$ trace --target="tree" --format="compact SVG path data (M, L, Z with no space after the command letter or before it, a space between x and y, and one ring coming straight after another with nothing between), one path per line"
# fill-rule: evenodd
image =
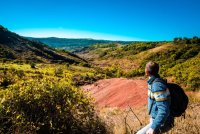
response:
M195 36L191 39L191 43L194 44L200 44L200 38L199 38L196 36Z
M176 37L176 39L175 37L173 41L174 43L175 44L180 44L182 42L182 38L180 37Z
M191 39L190 39L186 37L185 36L182 40L182 43L185 44L191 44Z

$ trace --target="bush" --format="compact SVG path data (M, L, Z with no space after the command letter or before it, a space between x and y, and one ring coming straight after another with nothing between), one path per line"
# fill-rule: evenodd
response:
M114 65L110 66L112 67L107 67L104 71L103 69L103 73L107 76L111 77L115 77L119 78L119 77L123 76L123 72L122 72L121 68Z
M132 78L131 77L141 76L145 75L144 70L145 69L136 69L131 71L127 73L126 72L126 77Z
M6 88L10 85L14 83L15 83L15 79L13 75L13 73L11 73L6 70L4 70L2 74L2 72L0 72L0 88L3 87L1 88Z
M199 60L200 58L200 54L198 54L198 55L182 63L176 65L172 68L168 69L168 76L172 76L174 77L176 82L181 83L185 85L186 85L188 90L198 91L200 89L200 85L199 80L200 82L200 76L199 72L200 70L199 68L200 64Z
M36 68L36 64L33 62L30 63L31 68Z
M90 67L92 66L88 63L84 62L80 62L79 65L85 67Z
M16 73L19 78L21 78L25 76L25 74L23 70L15 70L14 72Z
M55 74L55 76L59 76L63 74L63 69L61 67L57 67L59 68L56 68L54 72Z
M173 43L176 44L200 44L200 38L199 38L196 36L192 37L194 38L185 38L187 37L181 38L183 37L174 38Z
M158 43L157 42L151 43L152 42L146 43L142 42L140 43L136 43L128 45L122 47L122 50L126 52L126 54L137 54L143 51L154 48L156 47Z
M55 84L59 82L55 80L42 79L44 80L24 82L11 86L6 90L2 90L0 93L0 133L65 133L76 134L81 133L89 134L106 133L106 129L94 112L94 108L91 104L91 99L87 98L85 94L81 90L69 85L66 81L59 81L60 84Z

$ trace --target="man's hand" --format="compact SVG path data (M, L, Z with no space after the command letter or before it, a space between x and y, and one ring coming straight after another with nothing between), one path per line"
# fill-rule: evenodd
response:
M147 134L154 134L154 130L151 128L150 127L146 133Z

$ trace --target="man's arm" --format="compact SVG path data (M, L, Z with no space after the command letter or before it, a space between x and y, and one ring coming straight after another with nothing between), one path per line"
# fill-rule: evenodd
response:
M170 94L168 89L167 88L166 90L167 86L160 82L156 82L152 84L154 91L154 96L156 103L157 109L158 107L158 112L156 117L153 122L151 126L152 129L154 130L158 128L164 123L170 112L169 108L170 104L169 96Z

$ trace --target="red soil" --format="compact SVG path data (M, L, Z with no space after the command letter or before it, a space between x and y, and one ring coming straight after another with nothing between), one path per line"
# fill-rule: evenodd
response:
M88 85L81 87L85 90L90 92L91 94L95 99L95 104L96 104L101 107L113 107L126 108L129 106L134 108L137 107L141 107L147 104L147 82L144 80L134 80L119 78L115 78L111 79L101 80L91 85Z

